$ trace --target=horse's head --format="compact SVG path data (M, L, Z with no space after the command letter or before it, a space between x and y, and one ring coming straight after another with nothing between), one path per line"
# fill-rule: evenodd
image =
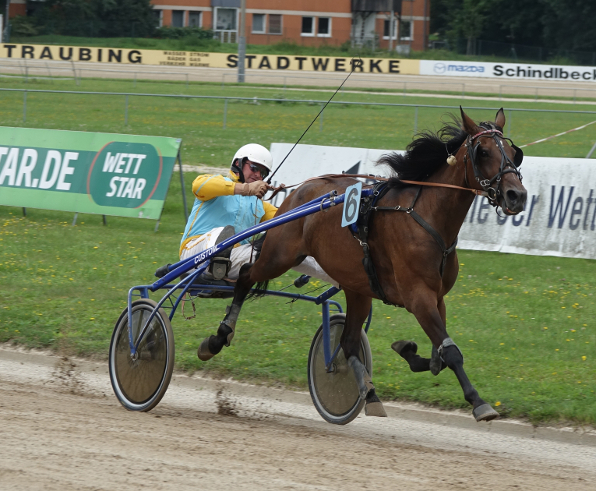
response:
M487 193L489 202L494 206L500 206L505 214L512 215L520 213L524 208L528 194L522 183L522 176L519 170L523 157L523 153L510 139L503 137L502 131L505 124L505 116L502 107L496 114L495 122L483 122L478 125L468 117L460 106L462 118L462 128L468 135L464 147L464 165L467 183L468 166L470 166L477 182L477 189L482 189Z

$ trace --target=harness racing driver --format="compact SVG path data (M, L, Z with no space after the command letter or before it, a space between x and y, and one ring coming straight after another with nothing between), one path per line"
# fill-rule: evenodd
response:
M228 175L200 175L193 181L192 188L195 199L180 245L180 259L191 257L256 224L273 218L278 208L261 199L271 187L263 181L272 170L272 156L266 148L258 144L251 143L241 147L234 155ZM248 238L213 257L207 279L221 280L225 278L234 280L238 278L240 267L250 261L256 259L256 254ZM336 282L330 278L313 258L308 256L294 270L338 286ZM199 349L198 357L204 361L208 360L211 356L202 356Z

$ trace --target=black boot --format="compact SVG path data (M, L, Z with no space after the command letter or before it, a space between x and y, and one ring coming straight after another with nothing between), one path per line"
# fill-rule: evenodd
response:
M210 272L215 280L221 280L227 276L231 266L230 255L231 255L232 247L230 247L222 251L221 251L211 258ZM235 235L235 230L233 226L229 225L224 227L216 240L215 245L216 245L230 238Z

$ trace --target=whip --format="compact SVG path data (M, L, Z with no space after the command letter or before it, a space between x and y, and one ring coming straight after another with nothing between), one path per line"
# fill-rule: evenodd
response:
M282 161L268 178L267 183L270 185L275 174L283 164L294 149L305 135L310 128L316 121L334 97L341 89L350 76L354 71L356 65L354 62L356 58L352 58L351 63L353 67L344 80L321 109L297 141L286 155ZM363 64L362 60L359 56L358 59L360 62L359 67Z

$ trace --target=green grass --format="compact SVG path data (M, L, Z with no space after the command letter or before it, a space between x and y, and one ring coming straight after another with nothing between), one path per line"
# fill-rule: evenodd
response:
M467 372L483 397L505 416L527 417L535 423L566 421L590 425L596 422L594 382L596 332L595 261L460 251L461 273L454 289L447 298L449 333L464 352ZM103 227L100 216L80 215L76 226L71 226L73 214L29 209L25 219L18 208L0 207L0 341L36 348L49 348L60 352L105 359L113 324L124 307L127 290L134 284L152 283L154 270L162 264L175 261L181 231L184 226L179 180L173 179L158 233L153 232L154 222L108 217L108 227ZM194 354L202 337L214 332L225 311L226 300L197 300L197 317L187 322L179 311L173 321L176 343L178 368L251 381L279 382L304 389L306 385L306 362L311 337L321 321L319 309L311 304L267 298L247 303L240 318L234 344L208 363L200 363ZM374 379L382 398L417 401L448 408L467 407L454 375L447 370L435 378L428 374L413 374L389 346L397 339L415 339L422 354L430 353L430 343L410 313L375 302L375 312L370 334L374 363ZM274 289L288 284L295 275L287 274L271 283ZM320 285L310 284L305 291Z
M226 129L223 129L224 100L215 100L129 96L128 125L124 125L125 95L109 95L27 93L27 122L23 123L23 93L0 91L0 110L3 125L167 136L182 138L184 163L218 166L228 162L239 142L257 141L268 147L273 142L295 142L322 107L317 103L228 101ZM406 97L395 94L359 92L338 94L335 101L375 103L419 104L416 121L416 107L409 107L329 105L325 111L322 132L317 121L301 143L374 148L403 149L411 140L414 129L438 129L441 119L449 112L457 114L459 101L439 97ZM82 79L80 87L68 80L33 80L26 84L21 81L4 79L2 84L5 88L169 94L316 100L328 100L330 93L310 90L284 91L280 88L231 86L222 88L217 84L167 83ZM596 120L596 114L567 113L515 112L507 109L536 109L592 111L594 106L578 104L572 106L545 102L507 102L506 106L508 122L505 131L519 146ZM585 129L533 146L525 155L571 157L585 157L596 138L596 124ZM500 104L495 101L474 101L464 101L465 107L484 107L488 109L469 109L467 114L478 120L492 119ZM452 109L421 107L429 105L444 105Z
M482 396L506 416L526 417L536 423L564 421L592 425L596 423L594 371L596 261L460 251L461 273L455 287L447 299L449 333L464 351L467 372ZM0 207L0 341L105 359L113 324L125 305L126 293L133 284L151 283L156 267L175 260L184 223L179 178L173 177L158 233L151 221L109 217L105 228L99 216L81 215L73 228L71 213L28 209L26 219L19 208ZM29 93L27 127L150 134L183 138L182 157L187 164L225 165L239 146L251 140L265 144L295 141L319 109L319 105L229 103L227 130L222 130L223 102L130 97L129 126L123 125L124 97ZM205 365L196 359L196 348L205 335L213 333L224 314L226 300L198 300L196 318L187 322L179 311L174 320L178 368L191 371L202 370L215 375L306 388L306 361L311 338L322 319L316 306L267 298L246 304L233 345ZM430 353L430 344L411 314L376 302L370 337L373 352L375 381L382 398L418 401L446 408L467 407L455 377L448 370L437 376L411 373L404 362L389 347L397 339L415 339L422 354ZM404 149L413 132L414 108L339 105L327 109L322 133L316 124L305 137L304 143ZM158 92L259 97L271 93L262 88L220 88L214 85L138 83L136 90L129 82L82 80L82 90ZM511 135L520 145L594 120L594 115L514 113ZM584 157L596 138L596 125L530 148L529 155ZM0 91L0 111L4 125L22 126L22 95ZM436 127L445 109L419 109L418 128ZM340 94L345 100L396 101L396 95ZM452 105L454 101L438 98L404 98L400 102ZM488 109L470 112L475 119L490 119L494 114L492 103L473 102ZM27 83L27 88L66 88L67 81ZM517 103L511 107L555 108L568 107L542 103ZM274 288L288 284L294 275L287 275L271 283ZM294 96L313 99L325 95L305 91ZM24 87L18 82L4 82L3 86ZM193 176L186 174L187 189Z

